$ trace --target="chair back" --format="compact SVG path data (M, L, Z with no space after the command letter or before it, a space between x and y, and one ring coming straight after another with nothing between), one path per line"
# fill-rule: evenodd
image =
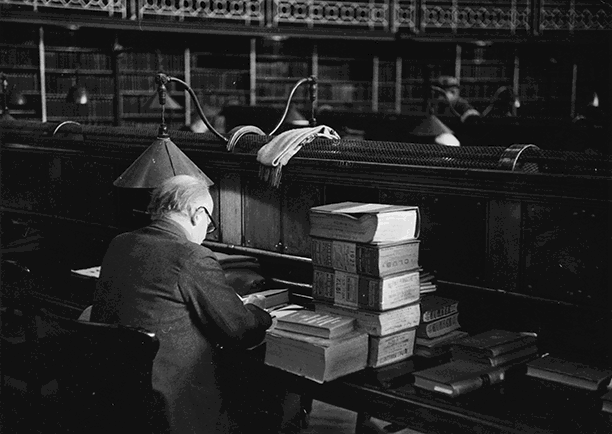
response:
M42 339L38 342L45 342L46 347L41 349L47 357L53 357L58 383L58 391L62 407L70 409L69 422L59 427L64 432L73 432L93 427L100 432L107 429L125 431L129 426L130 432L147 432L146 423L153 419L152 410L156 408L155 394L152 387L152 372L153 362L159 348L159 340L154 334L140 328L84 321L62 317L42 309L39 314Z

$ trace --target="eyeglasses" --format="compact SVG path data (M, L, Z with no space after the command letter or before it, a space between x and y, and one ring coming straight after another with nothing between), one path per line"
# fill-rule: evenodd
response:
M195 212L196 212L201 209L203 209L207 216L209 220L209 224L207 230L207 234L209 234L216 231L217 229L217 225L210 213L205 206L201 206L197 208L196 208Z

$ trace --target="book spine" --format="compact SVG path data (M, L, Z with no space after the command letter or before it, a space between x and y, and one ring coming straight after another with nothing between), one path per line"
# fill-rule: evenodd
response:
M357 250L356 254L357 260L356 269L357 273L377 277L389 275L418 268L419 242L407 243L389 247L380 247L373 245L357 245Z
M458 320L458 314L454 314L452 315L430 323L420 325L417 330L417 336L421 337L430 338L441 336L452 331L460 327Z
M331 269L327 269L314 267L313 274L313 280L312 293L313 299L328 302L334 302L335 286L335 272Z
M318 238L311 238L311 257L313 265L328 268L332 268L332 241Z
M458 311L458 302L437 308L435 309L426 311L422 313L422 322L430 322L453 314Z
M326 312L336 315L348 316L356 319L358 327L365 331L372 336L380 336L387 335L418 326L420 319L420 307L419 303L414 303L407 306L382 312L367 311L362 309L351 309L324 304L318 304L315 305L315 310Z
M471 378L453 383L452 385L455 392L453 396L462 395L471 391L494 384L498 383L504 380L505 376L505 369L499 369L485 373L477 377Z
M412 329L381 337L369 336L368 366L373 367L378 367L406 359L413 355L414 351L415 335L415 328Z
M356 262L356 253L357 247L356 243L347 242L328 239L317 238L311 237L311 257L314 265L353 273L357 271Z
M335 304L352 308L357 308L359 303L358 302L359 276L355 274L340 271L336 271L334 276L335 280L334 289L335 287L334 300Z
M365 276L360 276L359 281L359 307L367 309L382 311L405 305L418 300L420 295L419 275L418 271L415 271L389 277L383 278L376 278Z

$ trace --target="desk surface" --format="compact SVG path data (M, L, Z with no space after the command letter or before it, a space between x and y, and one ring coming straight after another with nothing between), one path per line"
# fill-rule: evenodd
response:
M404 374L381 381L374 370L364 370L327 383L321 384L272 368L293 390L327 403L409 427L425 433L448 434L467 433L554 433L612 433L612 416L601 411L601 393L585 391L525 376L525 370L520 368L510 373L504 382L483 388L455 398L447 397L413 387L413 377L408 373L415 368L411 361L405 364ZM402 365L397 365L398 371L402 371Z

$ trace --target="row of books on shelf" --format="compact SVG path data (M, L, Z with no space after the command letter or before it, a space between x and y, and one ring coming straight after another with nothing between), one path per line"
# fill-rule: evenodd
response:
M527 376L560 383L586 390L602 392L610 388L612 369L595 368L539 353L537 334L495 328L471 335L461 329L459 301L420 288L430 284L435 287L433 273L423 272L418 262L420 223L418 207L348 202L313 207L310 214L313 272L313 309L292 305L275 312L276 324L268 333L265 363L321 383L364 369L377 370L415 357L431 361L426 367L411 372L414 386L417 390L442 396L455 397L505 380L509 372L521 367ZM612 397L607 392L602 399L602 410L612 410Z
M85 70L111 70L111 56L105 53L85 52L61 51L45 51L45 68L72 69L77 68Z
M185 66L183 53L170 54L164 53L159 54L154 52L125 52L118 56L118 64L120 69L148 71L156 72L162 70L167 73L177 72L184 75Z

